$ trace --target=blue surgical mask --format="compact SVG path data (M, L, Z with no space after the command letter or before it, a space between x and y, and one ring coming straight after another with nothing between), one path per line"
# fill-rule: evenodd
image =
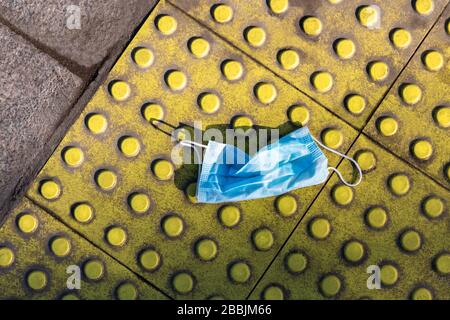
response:
M321 184L326 181L330 170L335 171L344 184L351 186L356 186L361 182L362 172L357 162L351 158L325 146L319 141L313 137L307 127L303 127L260 149L255 155L251 156L239 149L231 145L210 141L207 146L191 141L181 141L182 145L195 148L206 148L198 179L196 197L198 203L213 203L232 202L276 196L289 192L296 189ZM318 146L335 153L349 160L354 163L359 172L359 180L354 184L347 183L337 169L328 166L328 159Z

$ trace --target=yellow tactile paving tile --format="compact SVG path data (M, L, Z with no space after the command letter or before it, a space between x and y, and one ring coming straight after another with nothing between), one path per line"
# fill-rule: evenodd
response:
M277 299L282 297L290 299L357 299L361 298L382 299L450 299L448 287L450 272L450 248L448 208L449 192L401 160L390 154L362 135L348 153L355 157L365 172L364 180L359 186L352 188L343 186L336 176L332 177L283 249L253 292L251 298ZM372 265L379 266L381 289L368 289L367 280L373 273L367 273L367 268ZM356 172L354 168L346 162L338 167L345 176Z
M444 0L400 0L392 1L374 0L368 1L346 0L209 0L205 1L185 0L171 0L175 4L270 69L357 127L362 128L374 109L382 99L385 93L443 10L448 1Z
M365 131L371 136L398 155L424 171L447 187L450 187L450 156L448 143L449 139L450 115L450 33L449 28L450 8L448 8L423 43L371 120Z
M126 299L167 299L164 295L141 280L131 272L56 220L47 213L24 198L20 204L9 214L8 218L0 230L0 299ZM76 285L75 275L80 275L80 289L68 288L67 284Z
M176 126L180 123L192 124L196 120L202 120L203 128L233 123L238 126L252 124L291 130L301 123L308 125L313 133L344 153L357 135L351 127L215 36L179 10L162 1L141 28L113 69L104 85L100 88L46 165L28 192L28 196L55 213L68 224L131 268L176 298L206 298L216 296L228 298L244 298L248 293L320 189L320 186L304 189L278 199L272 198L232 204L228 206L192 204L192 183L196 181L196 168L176 167L169 161L174 142L149 123L148 118L158 118ZM338 157L329 155L330 165L337 165Z

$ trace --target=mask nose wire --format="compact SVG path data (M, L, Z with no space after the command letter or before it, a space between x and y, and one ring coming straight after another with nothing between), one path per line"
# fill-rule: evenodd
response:
M318 144L325 149L342 157L348 160L353 163L358 171L359 177L356 183L352 184L347 182L343 177L340 171L337 169L333 167L328 167L328 170L333 171L337 174L340 180L347 186L351 187L355 187L359 185L361 183L363 174L361 169L358 163L352 158L335 150L324 145L324 144L314 137L312 137L317 144Z

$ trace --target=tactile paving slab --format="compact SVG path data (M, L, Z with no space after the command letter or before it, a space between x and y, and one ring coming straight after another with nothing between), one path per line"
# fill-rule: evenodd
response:
M303 189L284 196L226 205L203 205L194 203L196 170L170 163L170 156L175 143L148 122L158 118L175 127L182 123L190 125L201 119L203 128L219 126L258 126L279 127L285 132L307 124L313 133L331 147L346 152L356 137L356 131L310 99L215 36L175 7L162 1L141 28L111 72L105 83L94 96L46 165L28 192L29 197L58 216L93 242L175 298L245 298L322 186ZM339 158L329 154L330 165L336 165Z
M362 135L348 153L358 161L365 173L363 182L355 188L346 187L340 183L336 175L332 177L295 232L262 279L252 294L252 299L360 299L449 299L450 253L448 206L449 192L422 174L403 161L388 153ZM381 289L368 289L367 280L371 274L366 271L371 265L379 266ZM354 168L346 161L338 167L345 176L356 173Z
M164 295L143 281L123 266L66 227L27 199L24 200L16 207L0 230L0 299L63 299L67 300L90 299L168 299ZM75 284L73 278L68 278L75 274L74 267L79 267L81 279L79 290L68 289L67 283Z
M449 138L450 114L450 8L448 8L423 43L387 96L365 130L368 134L398 155L434 178L445 186L450 187L450 157L448 144Z
M184 0L171 0L178 6L241 49L343 118L357 127L362 128L371 114L444 8L448 1L442 0L405 0L391 1L375 0L371 1L345 0L255 0L248 1L230 0L210 0L206 1Z

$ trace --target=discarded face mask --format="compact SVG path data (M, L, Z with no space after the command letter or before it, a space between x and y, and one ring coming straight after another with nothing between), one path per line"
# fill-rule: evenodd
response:
M213 203L232 202L277 196L296 189L321 184L325 182L330 171L334 171L345 185L352 187L356 186L362 181L362 170L355 160L337 151L327 147L313 137L307 127L303 127L262 148L254 155L250 157L247 153L231 145L210 141L207 146L191 141L181 141L181 145L194 148L197 153L197 148L206 148L198 178L196 196L198 203ZM358 182L352 184L346 182L336 168L328 167L328 160L321 150L318 145L351 161L357 169L359 174Z

